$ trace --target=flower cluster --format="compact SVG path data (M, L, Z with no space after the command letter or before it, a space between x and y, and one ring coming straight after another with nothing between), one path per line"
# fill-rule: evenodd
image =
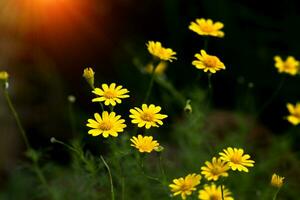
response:
M236 148L228 147L228 148L219 153L220 157L213 157L211 163L210 161L206 161L204 166L201 167L201 174L209 181L218 181L222 177L227 177L229 176L228 172L231 168L234 172L235 170L248 172L248 167L254 167L254 161L250 160L250 156L248 154L244 154L244 150ZM186 196L192 194L192 192L196 190L196 186L200 184L201 175L189 175L185 178L174 179L172 184L169 185L174 196L181 194L182 199L186 199ZM221 199L229 200L233 200L233 197L231 197L231 192L222 184L218 186L214 183L204 185L203 189L199 190L198 198L202 200L223 200ZM223 187L223 191L222 192L221 187ZM198 183L196 184L190 184L192 183Z

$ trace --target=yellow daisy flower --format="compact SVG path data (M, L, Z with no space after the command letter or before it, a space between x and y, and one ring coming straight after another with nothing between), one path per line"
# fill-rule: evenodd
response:
M195 32L200 35L207 36L220 37L220 38L224 37L224 32L220 30L224 27L224 24L220 22L215 22L215 23L210 19L206 19L202 18L200 19L196 19L196 22L191 22L189 29Z
M299 61L297 60L292 56L288 56L286 60L284 62L280 56L275 56L274 58L275 62L275 66L278 70L279 73L287 73L291 75L296 75L298 73L299 69Z
M210 181L211 180L216 181L218 180L220 176L227 177L228 175L227 171L230 169L229 165L224 161L219 158L213 157L212 162L206 161L205 164L206 166L201 167L202 172L200 173L204 175L206 179Z
M5 71L0 71L0 81L7 81L9 77L9 74Z
M160 75L164 74L164 73L167 68L167 62L160 62L155 69L154 73L158 75ZM150 74L152 73L154 65L153 67L153 64L148 64L145 69L146 72Z
M210 185L204 185L204 187L203 189L199 191L198 199L203 200L222 200L222 195L221 186L217 186L213 183ZM232 198L231 196L231 192L223 186L223 194L224 200L234 200L233 196Z
M283 179L284 181L285 177L282 177L274 173L272 176L271 181L271 185L278 188L281 188L283 184Z
M300 103L295 104L297 105L291 105L293 104L289 103L287 104L287 108L290 114L291 115L287 116L287 120L292 124L294 125L298 125L300 122Z
M88 119L88 123L85 125L88 127L93 128L87 132L93 136L97 136L102 134L103 137L106 138L110 135L114 137L117 137L119 132L123 132L123 130L126 126L126 124L124 124L125 120L124 119L120 119L121 117L120 115L116 115L116 113L114 112L108 113L109 112L105 111L103 112L102 113L102 117L97 113L94 114L95 121L94 119Z
M123 98L127 98L130 96L126 93L130 92L126 89L124 87L123 89L121 85L117 86L115 85L117 84L113 83L109 86L106 84L102 84L102 89L98 88L95 88L92 92L101 97L99 97L92 99L92 102L103 102L104 100L104 104L107 106L110 105L115 106L117 102L118 103L121 103L121 99Z
M192 192L196 190L196 186L200 184L201 177L202 176L194 173L193 174L189 174L184 178L182 178L174 179L172 184L169 185L170 188L173 193L173 196L179 195L180 194L182 199L186 199L186 196L188 196L192 194Z
M161 107L160 106L156 106L152 104L149 106L145 105L147 104L142 104L142 109L135 107L134 109L130 109L130 111L131 115L128 117L132 118L132 121L131 122L135 124L138 124L138 127L142 127L145 126L147 130L148 129L153 126L154 127L159 127L159 125L163 125L162 119L166 118L167 116L168 115L160 114L158 113L161 111Z
M201 50L200 53L195 54L195 57L199 60L194 60L192 63L196 68L204 70L204 72L216 73L216 71L223 69L225 69L225 65L221 62L217 56L215 56L207 54L205 50Z
M248 172L249 171L247 167L253 167L255 162L252 160L250 160L250 155L246 154L244 154L244 150L240 148L240 149L228 147L228 148L223 150L223 152L219 153L221 157L220 158L228 163L231 169L235 171L235 170Z
M141 153L145 152L150 153L157 147L159 146L159 144L155 139L154 141L152 136L145 136L139 135L136 137L134 136L129 140L133 143L130 145L138 149Z
M172 60L176 60L177 58L175 57L176 53L170 48L164 48L160 42L150 41L146 44L146 45L150 54L157 58L161 60L168 61L172 62Z

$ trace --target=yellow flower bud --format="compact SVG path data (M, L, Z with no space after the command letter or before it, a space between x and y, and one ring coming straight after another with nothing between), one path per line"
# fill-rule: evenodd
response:
M94 88L94 77L95 73L92 68L85 68L83 74L83 76L92 88Z
M272 176L271 181L271 185L274 187L281 188L283 184L283 181L285 177L278 176L278 175L274 173Z
M5 71L0 71L0 81L8 82L7 81L9 77L9 74Z

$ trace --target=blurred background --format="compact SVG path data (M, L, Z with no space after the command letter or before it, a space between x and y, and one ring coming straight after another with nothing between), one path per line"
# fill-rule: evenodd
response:
M0 70L7 70L10 75L10 93L34 147L38 149L51 147L49 140L52 136L66 140L75 137L70 128L68 95L73 95L77 98L74 107L76 114L76 132L86 135L85 121L94 112L96 107L90 100L92 96L90 90L82 77L82 72L85 67L93 67L96 73L96 84L116 82L129 89L132 97L122 110L126 111L133 105L138 106L149 80L148 76L140 73L137 66L148 64L151 58L148 54L145 43L149 40L161 41L164 46L172 48L178 55L178 60L169 65L165 75L186 98L193 98L188 94L194 87L207 89L207 77L191 65L194 56L203 46L203 38L188 29L189 24L197 18L208 18L223 22L225 35L223 39L213 38L209 40L208 52L218 56L226 64L226 69L213 76L213 95L212 104L214 109L208 117L216 125L208 124L216 132L225 128L234 129L236 122L235 113L243 113L246 120L258 122L252 137L263 145L268 144L268 138L274 135L281 135L287 131L292 133L291 151L298 152L300 148L298 144L300 136L299 128L292 127L284 118L288 113L285 106L287 102L295 103L300 100L300 78L279 74L274 66L273 55L285 56L292 55L300 60L300 11L296 1L283 1L270 5L269 1L201 0L146 0L142 1L134 0L0 0ZM2 95L0 99L0 159L1 185L5 186L11 170L17 166L22 156L23 145L18 133L12 116L9 111ZM167 96L159 95L159 90L154 88L152 101L161 105L170 116L170 121L175 121L179 117L176 112L183 109L183 105L166 100ZM286 80L284 86L272 103L255 119L256 114L276 89L280 81L284 76ZM69 162L67 153L58 148L49 150L49 159L53 159L63 165ZM172 133L167 129L164 138Z

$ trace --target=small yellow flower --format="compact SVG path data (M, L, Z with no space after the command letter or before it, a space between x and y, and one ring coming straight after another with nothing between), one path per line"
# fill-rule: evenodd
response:
M300 103L295 104L297 105L291 105L293 104L289 103L287 104L287 108L290 114L291 115L287 116L287 120L292 124L296 126L297 125L300 123Z
M159 63L155 69L154 73L158 75L160 75L164 74L164 73L167 68L167 62L163 62L163 61ZM152 73L153 69L153 64L148 64L145 69L146 72L150 74Z
M161 120L167 117L167 115L161 114L158 113L161 111L161 107L160 106L156 106L152 104L149 106L145 105L147 104L142 104L142 109L135 107L134 109L130 109L130 112L132 114L128 117L132 118L132 121L131 122L135 124L138 124L138 127L142 127L145 126L147 130L148 129L153 126L154 127L158 127L159 125L163 125L163 123Z
M102 134L103 137L106 138L110 135L114 137L117 137L119 132L123 132L123 130L126 126L126 124L124 124L125 120L124 119L120 119L121 117L120 115L116 115L116 113L114 112L108 113L107 111L103 111L105 112L102 112L102 117L97 113L94 114L95 121L94 119L88 119L88 122L86 126L92 128L92 129L88 131L88 134L90 134L93 136L97 136Z
M0 71L0 81L2 81L6 82L8 80L9 76L9 74L5 71Z
M205 50L201 50L200 53L195 54L195 57L199 60L194 60L192 63L196 68L204 70L204 72L216 73L216 71L223 69L225 69L225 65L221 62L217 56L215 56L207 54Z
M199 191L198 199L203 200L222 200L222 195L221 186L217 186L213 183L210 185L204 185L204 187L203 189ZM231 196L231 192L223 186L223 194L224 200L234 200L233 196L232 198Z
M94 89L94 77L95 73L92 68L85 68L83 74L83 76L86 80L92 89L93 87Z
M240 149L228 147L228 148L223 150L223 152L219 153L221 157L220 158L228 163L231 169L235 171L235 170L248 172L249 171L247 167L253 167L255 162L252 160L250 160L250 155L246 154L244 154L244 150L240 148Z
M164 48L160 42L150 41L146 44L146 45L150 54L154 56L154 57L164 61L168 61L172 62L173 58L175 61L177 58L175 57L176 53L170 48Z
M206 179L210 181L211 180L216 181L218 180L220 176L227 177L228 175L227 171L230 169L229 165L224 161L219 158L213 157L212 162L206 161L205 164L206 166L201 167L202 172L200 173L204 175Z
M282 177L274 173L272 176L271 181L271 185L278 188L281 188L283 184L283 179L284 181L285 177Z
M298 73L299 69L299 61L297 60L292 56L288 56L286 60L284 62L280 56L275 56L274 58L275 62L275 66L278 70L279 73L287 73L291 75L296 75Z
M100 102L104 101L104 104L108 106L109 105L115 106L117 102L118 103L121 103L121 98L127 98L130 96L127 94L129 91L121 86L116 86L115 82L109 85L111 86L109 86L106 84L102 84L102 89L98 88L95 88L92 92L100 97L95 98L91 101L96 102Z
M154 141L152 136L145 136L139 135L136 137L134 136L129 140L133 143L130 145L138 149L141 153L145 152L150 153L157 147L159 146L159 144L155 139Z
M178 195L180 194L182 199L186 199L186 196L188 196L192 194L192 192L196 190L196 186L200 184L201 177L202 176L194 173L193 174L189 174L184 178L182 178L174 179L172 184L169 185L174 196Z
M210 19L206 19L202 18L200 19L196 19L196 22L191 22L189 29L195 32L200 35L207 36L220 37L220 38L224 37L224 32L220 30L224 27L223 23L219 22L215 22L215 23Z

